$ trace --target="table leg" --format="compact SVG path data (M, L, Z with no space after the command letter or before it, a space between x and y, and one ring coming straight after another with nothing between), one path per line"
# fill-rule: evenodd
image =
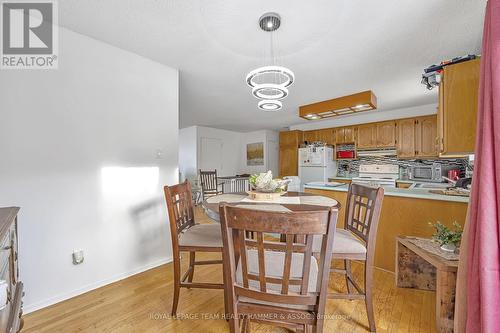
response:
M436 293L436 320L437 332L453 332L453 326L455 302L456 273L452 271L445 271L437 270Z

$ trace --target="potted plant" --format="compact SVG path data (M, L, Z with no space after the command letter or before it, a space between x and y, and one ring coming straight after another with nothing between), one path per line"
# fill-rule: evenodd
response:
M450 252L454 252L459 247L462 235L462 229L460 225L456 222L453 223L454 229L452 230L447 227L438 221L439 222L433 223L428 223L436 229L436 233L431 237L440 244L440 248L444 251Z

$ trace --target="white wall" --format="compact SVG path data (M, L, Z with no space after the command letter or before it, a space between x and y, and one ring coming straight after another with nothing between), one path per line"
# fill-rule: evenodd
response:
M267 130L260 130L262 131L257 131L245 133L241 133L241 150L240 173L248 173L252 174L254 173L265 172L269 170L273 164L273 160L278 160L280 155L274 154L270 154L270 141L279 142L279 136L278 132L271 131ZM258 143L262 142L264 146L264 165L258 166L251 166L247 165L246 152L246 148L247 144L254 143ZM278 170L272 170L274 175L278 176Z
M312 121L302 124L290 126L290 130L310 130L333 127L346 126L380 121L398 119L410 117L428 115L437 113L437 104L428 104L419 106L393 110L383 111L375 110L377 111L369 111L347 116L336 117L326 120Z
M181 173L191 177L196 176L198 169L212 169L217 165L218 176L231 176L236 174L247 173L265 172L273 166L273 174L278 174L277 166L279 157L277 153L269 154L269 147L272 142L279 143L279 133L274 131L264 130L244 133L199 126L192 126L180 130L179 157L179 166ZM246 157L246 144L256 142L264 142L264 166L247 166ZM222 147L222 157L215 155L209 155L208 165L204 165L202 142L203 139L211 139L220 140ZM196 135L196 140L192 139Z
M193 126L185 128L179 130L179 169L182 179L179 180L183 182L186 178L191 179L197 176L197 126Z
M197 126L197 144L198 148L197 151L198 169L205 169L203 170L213 169L211 165L221 165L217 170L219 176L229 176L234 175L239 172L241 151L240 150L241 133L213 128L200 126ZM213 161L210 166L203 163L201 142L204 138L211 139L217 139L221 141L222 145L222 158L219 156L212 156Z
M163 184L178 182L178 72L160 64L62 28L60 28L59 70L0 71L0 206L21 206L19 221L20 250L19 254L21 278L25 284L26 294L24 299L26 312L45 306L170 260L171 250L169 231L162 190ZM71 254L73 249L84 249L85 262L75 267L72 263Z

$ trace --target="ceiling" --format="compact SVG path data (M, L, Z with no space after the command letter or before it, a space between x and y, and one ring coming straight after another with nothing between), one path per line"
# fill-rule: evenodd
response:
M437 102L436 91L428 91L419 82L423 68L449 58L472 53L480 53L483 19L486 0L380 0L318 0L314 1L282 0L141 0L59 0L59 23L65 27L180 70L180 126L201 125L240 131L249 131L259 129L277 129L294 124L308 122L298 117L298 106L371 89L377 94L380 111L426 104ZM267 11L276 11L282 18L282 25L275 35L276 49L281 64L294 70L296 79L280 112L264 112L257 109L257 103L244 79L249 70L266 64L264 57L269 51L269 36L258 27L258 18Z

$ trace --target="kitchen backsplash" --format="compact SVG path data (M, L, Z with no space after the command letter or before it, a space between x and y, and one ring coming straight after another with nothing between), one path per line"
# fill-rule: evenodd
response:
M467 158L445 159L399 159L395 156L386 156L382 157L358 157L358 159L352 160L337 160L337 176L342 177L350 177L357 176L359 171L359 164L396 164L402 167L406 167L418 165L430 165L434 163L440 163L446 165L456 165L460 168L462 177L464 175L466 170L472 170L473 166L468 160Z

